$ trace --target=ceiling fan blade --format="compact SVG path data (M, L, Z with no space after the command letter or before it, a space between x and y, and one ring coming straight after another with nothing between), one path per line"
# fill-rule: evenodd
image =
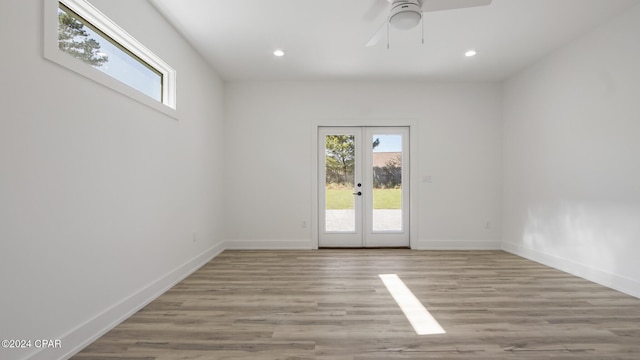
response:
M371 47L376 45L384 35L386 31L386 29L387 21L385 21L378 29L372 37L367 43L365 46L367 47Z
M389 4L383 0L371 0L371 5L363 17L363 20L369 22L373 21L377 19L386 11L388 11Z
M425 12L429 12L464 8L470 7L485 6L491 4L492 0L423 0L423 4L422 9Z

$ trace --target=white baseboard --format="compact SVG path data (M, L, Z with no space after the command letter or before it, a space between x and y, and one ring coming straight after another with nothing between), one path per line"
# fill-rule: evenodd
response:
M419 250L501 250L501 241L485 240L419 240L416 244L412 244L412 249Z
M317 244L312 240L229 240L225 242L225 249L230 250L300 250L317 249ZM412 249L417 250L501 250L501 245L500 241L485 241L481 240L455 241L450 240L432 241L417 241L417 244L412 244Z
M312 240L307 239L303 240L229 240L224 243L227 250L305 250L316 249L317 245Z
M68 359L145 306L208 262L224 250L223 243L219 243L201 254L188 261L122 301L68 332L59 338L64 346L59 349L44 349L34 354L28 359L32 360L61 359Z
M509 242L502 242L502 249L508 252L565 272L630 295L636 297L640 298L640 281L613 274L573 260L542 252Z

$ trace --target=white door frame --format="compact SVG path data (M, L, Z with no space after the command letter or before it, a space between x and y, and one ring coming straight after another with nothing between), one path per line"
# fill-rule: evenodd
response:
M325 186L319 182L319 170L318 142L320 127L409 127L409 146L410 156L409 165L410 169L409 176L411 187L409 215L410 219L409 230L409 248L417 248L419 226L418 201L419 197L418 188L418 119L398 119L394 120L376 119L372 119L352 120L347 119L336 121L320 120L312 122L310 132L310 146L312 164L311 165L311 220L310 227L312 248L319 249L319 186Z

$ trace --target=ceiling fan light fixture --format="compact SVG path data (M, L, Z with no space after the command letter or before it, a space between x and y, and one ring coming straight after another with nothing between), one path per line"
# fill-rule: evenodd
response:
M281 57L285 55L284 51L281 49L277 49L273 51L273 55L277 57Z
M477 51L472 49L467 51L466 51L464 55L467 57L473 57L477 55Z
M390 24L395 28L399 30L407 30L411 29L415 27L419 24L422 14L410 11L405 12L401 12L393 15L389 20Z
M399 30L408 30L417 26L422 18L422 10L418 1L394 1L389 18L390 25Z

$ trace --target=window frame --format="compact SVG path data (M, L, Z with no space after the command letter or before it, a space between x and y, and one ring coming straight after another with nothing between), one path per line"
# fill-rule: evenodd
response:
M94 81L119 92L135 100L177 119L176 109L176 71L168 64L128 33L89 2L85 0L44 0L44 54L45 58L84 76ZM162 78L162 87L161 102L155 99L105 73L59 49L58 44L58 12L59 4L64 5L91 25L139 59L160 73Z

